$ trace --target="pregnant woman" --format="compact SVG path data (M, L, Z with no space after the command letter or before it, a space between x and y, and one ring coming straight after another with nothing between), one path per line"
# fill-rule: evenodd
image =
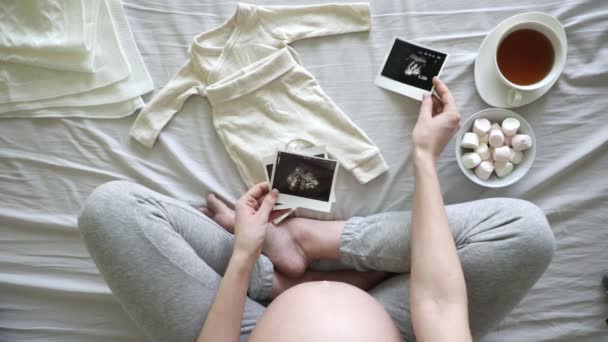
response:
M346 221L319 221L302 218L287 219L277 227L271 221L277 194L264 183L251 188L238 202L233 211L211 194L206 207L196 210L188 205L138 185L126 182L111 182L97 188L87 201L78 221L87 247L110 288L128 314L153 341L280 341L284 342L305 341L471 341L489 331L520 301L550 263L555 247L553 234L543 213L531 203L514 199L487 199L444 207L435 165L437 157L460 126L460 114L450 92L437 78L433 83L442 100L424 98L413 134L413 152L415 187L412 210L352 218ZM331 259L341 264L339 271L309 271L310 262Z

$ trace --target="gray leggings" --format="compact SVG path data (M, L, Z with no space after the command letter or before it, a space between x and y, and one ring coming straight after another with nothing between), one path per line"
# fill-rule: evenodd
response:
M232 251L234 237L191 206L136 184L122 181L114 181L98 187L87 200L78 220L82 236L89 251L110 288L124 309L153 341L194 341L200 331L214 298ZM465 276L469 299L470 326L474 336L479 337L498 323L519 302L548 266L555 248L554 236L542 211L529 202L513 199L486 199L478 201L447 206L446 210ZM376 270L397 273L368 292L386 307L407 342L415 340L410 320L408 296L410 257L410 212L379 213L365 218L356 217L347 221L340 242L341 263L357 270ZM273 268L268 258L261 256L256 263L249 290L250 296L261 301L267 298L271 288ZM241 341L245 341L266 308L249 297L246 301L241 329Z

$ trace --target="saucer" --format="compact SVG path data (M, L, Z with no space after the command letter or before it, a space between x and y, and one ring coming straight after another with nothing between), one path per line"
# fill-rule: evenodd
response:
M563 53L566 57L563 64L558 66L560 76L561 75L567 58L567 40L565 32L559 21L552 16L544 13L536 12L530 12L513 16L505 20L499 24L489 33L480 46L475 62L474 74L476 86L478 92L484 101L491 106L505 108L512 108L526 105L536 100L546 93L555 83L560 78L557 77L542 88L531 91L522 92L522 102L517 106L512 106L508 104L508 94L510 88L501 81L496 73L494 58L498 40L507 29L514 24L526 21L536 21L545 24L555 31L558 37L562 42Z

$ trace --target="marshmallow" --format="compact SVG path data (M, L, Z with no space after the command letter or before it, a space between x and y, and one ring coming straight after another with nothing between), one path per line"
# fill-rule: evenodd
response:
M476 149L479 145L479 138L477 134L470 132L468 132L464 134L464 135L461 142L461 147L471 149Z
M492 155L494 160L498 162L508 162L511 158L512 151L511 150L508 146L500 146L502 147L495 148Z
M501 126L498 123L494 122L493 124L492 122L491 130L498 129L498 130L502 130Z
M466 169L470 169L476 167L480 162L481 164L481 158L479 154L474 152L470 152L472 153L464 153L462 156L461 160L463 165Z
M507 118L503 120L501 128L505 136L512 136L516 134L518 129L520 128L520 121L514 118Z
M481 160L487 160L491 158L491 155L490 150L487 144L485 143L480 143L478 148L474 151L481 157Z
M498 161L494 163L494 170L497 176L500 177L504 177L509 174L510 174L513 169L513 164L510 162L498 162Z
M521 134L516 134L512 139L512 144L514 151L518 152L521 151L525 150L531 147L532 145L532 140L530 136L529 135Z
M523 158L523 153L520 151L513 151L510 161L512 163L516 165L520 163L522 163L521 162Z
M481 136L488 133L489 132L491 128L491 124L489 120L485 118L479 118L474 121L473 128L473 132L474 132L480 136Z
M504 141L504 145L507 146L511 146L512 142L512 136L506 136L505 134Z
M501 129L499 127L498 129L494 128L489 132L489 144L493 147L499 147L503 145L504 141L504 135ZM497 124L494 125L498 126Z
M494 166L492 162L488 161L482 161L475 169L475 173L480 179L485 180L489 179L489 178L494 170Z
M486 144L488 143L488 139L489 139L487 132L486 134L481 135L477 135L479 136L479 141L480 143L484 143Z

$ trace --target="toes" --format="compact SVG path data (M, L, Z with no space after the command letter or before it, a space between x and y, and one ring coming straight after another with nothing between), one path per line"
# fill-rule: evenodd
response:
M207 216L211 216L212 213L208 208L204 207L200 207L202 208L198 208L198 210Z
M209 194L207 198L207 201L208 209L216 213L219 213L228 210L228 207L219 199L213 194Z
M209 194L207 197L207 202L208 210L210 210L216 212L217 210L219 200L218 200L214 194Z

